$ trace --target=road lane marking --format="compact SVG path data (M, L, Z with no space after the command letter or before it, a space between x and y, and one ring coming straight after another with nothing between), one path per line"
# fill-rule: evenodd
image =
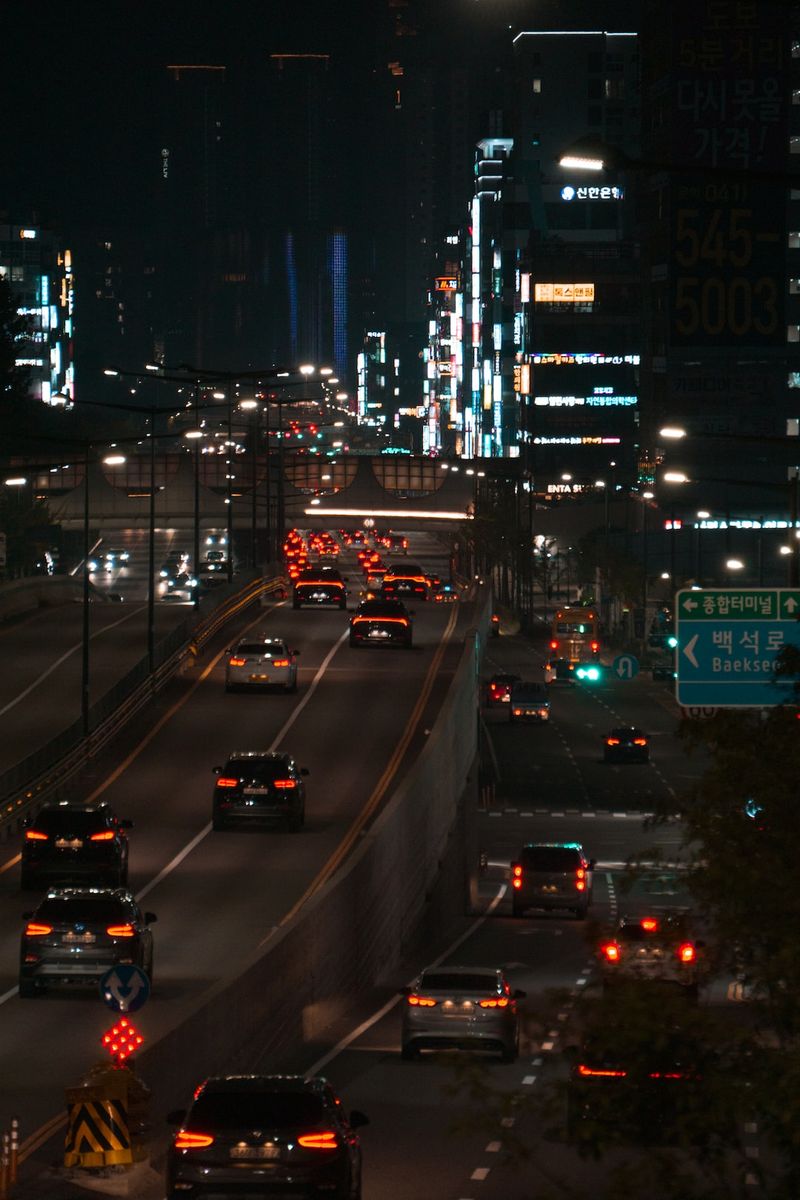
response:
M457 606L453 606L449 620L430 665L420 694L402 735L384 771L367 802L334 852L315 878L281 921L281 926L286 925L307 901L334 873L350 851L367 823L371 818L394 778L407 750L427 703L457 620Z
M21 861L21 853L17 853L15 856L0 867L0 874L3 874Z
M20 702L35 689L67 659L82 647L83 642L78 642L53 663L32 683L12 700L0 709L0 717ZM91 635L90 641L123 623L139 613L144 611L146 606L141 606L118 620Z

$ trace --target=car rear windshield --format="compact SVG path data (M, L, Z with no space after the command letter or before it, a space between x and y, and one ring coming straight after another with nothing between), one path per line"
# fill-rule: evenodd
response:
M477 973L473 974L468 974L441 972L432 973L426 972L421 978L421 985L424 990L453 991L488 992L496 993L498 990L497 979L495 975Z
M287 1129L303 1126L312 1127L322 1122L324 1111L320 1098L310 1093L237 1091L233 1092L211 1092L201 1095L191 1108L186 1128L193 1130Z
M526 869L536 871L567 871L576 869L580 865L581 857L580 853L575 847L547 846L535 846L523 848L522 863Z
M56 924L70 924L78 922L103 924L117 922L128 922L132 918L131 908L123 901L108 895L108 897L87 897L47 898L36 911L36 917Z
M549 702L547 690L543 685L535 684L514 684L512 690L512 695L514 699L527 700L535 700L541 702Z
M230 760L226 766L225 772L247 779L253 779L268 783L280 778L286 777L289 767L285 762L270 760Z
M268 657L271 656L280 656L286 654L286 649L282 644L245 643L240 645L235 649L238 654L256 655Z
M111 823L108 814L102 813L63 809L43 811L34 819L35 829L55 835L65 834L83 836L99 829L107 829Z

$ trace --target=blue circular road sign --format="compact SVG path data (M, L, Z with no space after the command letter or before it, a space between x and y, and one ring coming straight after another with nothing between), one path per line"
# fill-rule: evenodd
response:
M101 997L106 1005L113 1010L122 1013L133 1012L143 1007L149 997L150 991L150 981L148 975L138 967L133 965L117 965L109 970L100 978L99 985Z
M617 678L623 680L632 680L639 672L639 661L633 654L621 654L614 659L612 665L612 674Z

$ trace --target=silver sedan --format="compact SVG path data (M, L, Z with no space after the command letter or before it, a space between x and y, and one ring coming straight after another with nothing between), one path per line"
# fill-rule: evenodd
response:
M277 687L289 692L297 691L297 659L300 652L289 647L285 640L276 638L252 636L242 640L229 650L226 665L226 691L255 688Z
M517 1058L519 1037L517 1001L526 995L523 991L511 987L502 970L493 968L445 966L424 970L411 987L401 990L405 997L401 1039L401 1058L412 1061L423 1048L435 1050L451 1047L499 1051L502 1061L511 1062Z

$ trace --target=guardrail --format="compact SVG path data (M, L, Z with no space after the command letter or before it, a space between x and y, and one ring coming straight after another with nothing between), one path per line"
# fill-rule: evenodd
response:
M281 575L266 578L260 575L221 594L213 611L199 619L186 618L155 646L154 657L157 665L151 675L147 658L143 659L89 710L89 735L84 738L82 721L78 720L31 755L0 775L0 838L8 838L17 832L23 819L39 805L60 796L78 771L103 748L188 661L194 661L207 643L231 618L265 594L286 595L287 584Z

